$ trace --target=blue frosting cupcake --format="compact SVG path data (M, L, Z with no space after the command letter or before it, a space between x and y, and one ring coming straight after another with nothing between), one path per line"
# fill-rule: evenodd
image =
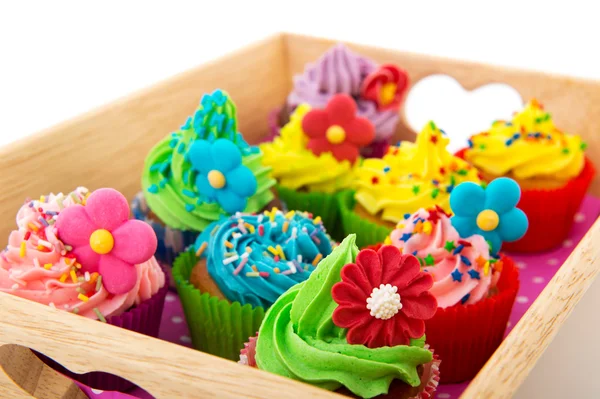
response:
M314 218L306 212L292 211L284 213L276 208L258 215L237 214L214 223L205 230L197 239L195 245L196 254L201 257L193 271L190 281L202 292L206 292L226 300L256 307L268 308L276 301L278 297L294 285L306 280L322 258L331 253L334 244L327 234L319 217Z

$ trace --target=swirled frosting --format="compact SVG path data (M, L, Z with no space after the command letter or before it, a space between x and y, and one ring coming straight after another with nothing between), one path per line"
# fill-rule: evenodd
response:
M68 248L58 239L54 225L62 209L80 203L85 203L88 193L87 189L81 187L66 195L62 194L43 196L39 200L27 201L17 213L17 229L10 234L7 248L0 255L0 290L23 298L95 319L99 319L99 314L104 317L117 316L153 296L165 283L165 276L154 257L148 261L135 266L138 274L136 286L127 293L119 295L109 294L102 285L98 274L81 273L77 267L78 263L68 252Z
M430 292L436 297L439 307L444 308L452 306L458 303L467 304L475 303L487 297L495 286L499 277L500 264L490 256L489 246L482 236L474 235L465 239L461 239L457 231L452 225L448 216L440 207L427 210L421 209L404 220L398 223L397 227L390 235L391 244L401 249L403 253L415 255L421 263L424 270L430 273L434 280L434 284Z
M395 223L404 219L404 215L413 213L421 208L428 208L439 204L445 211L450 211L449 199L451 190L458 184L465 181L480 182L477 171L466 162L448 152L446 148L449 141L444 132L437 127L433 122L429 122L418 135L415 143L403 142L398 147L392 147L382 159L366 159L356 170L356 201L372 215L380 215L382 220Z
M369 398L386 393L393 379L399 379L412 386L418 386L420 382L417 367L432 360L432 353L424 348L424 337L411 341L411 345L386 346L375 348L348 344L345 338L347 330L337 327L332 320L332 315L337 305L333 299L331 292L333 285L341 281L341 270L346 264L355 262L358 251L355 242L355 235L349 235L319 266L307 281L292 288L279 298L267 313L259 331L256 353L257 368L290 378L309 383L332 391L344 386L360 397Z
M299 282L306 280L322 258L328 255L332 249L332 242L318 217L314 219L306 212L292 211L285 214L274 208L259 215L251 215L239 214L220 221L209 227L199 236L195 245L197 252L201 250L207 257L207 269L210 276L228 300L268 308L288 289Z
M506 176L513 177L520 181L537 178L547 178L553 180L567 180L579 175L584 166L584 153L585 145L579 136L567 134L556 128L550 115L537 101L531 100L521 112L515 114L512 121L495 121L489 130L471 137L470 148L464 153L467 160L493 178L500 176Z
M249 146L237 130L236 107L225 92L218 90L210 95L204 96L193 117L188 118L180 130L166 137L153 148L146 158L142 178L142 185L149 208L169 227L182 230L202 231L205 227L227 214L217 202L208 202L203 199L196 186L196 174L188 158L188 152L194 141L202 139L211 141L222 138L230 140L239 148L242 154L242 164L248 168L257 179L256 193L248 198L245 212L259 212L274 198L270 188L276 183L270 174L270 168L262 165L262 154L258 148Z
M305 103L317 108L324 108L331 97L336 94L343 93L350 95L356 99L358 110L358 116L368 118L374 126L377 141L388 139L395 131L399 118L398 110L378 110L376 104L372 101L360 98L361 81L378 67L374 62L351 51L341 43L326 52L317 62L306 66L304 73L294 77L294 87L287 100L289 107L293 109L301 104Z
M308 104L302 104L296 108L289 121L281 130L281 135L275 138L273 142L261 144L260 148L263 152L263 164L272 168L272 173L280 185L296 190L303 189L311 191L332 193L350 187L353 179L353 167L349 161L339 161L329 152L323 153L317 156L307 148L308 139L302 129L302 119L311 108Z

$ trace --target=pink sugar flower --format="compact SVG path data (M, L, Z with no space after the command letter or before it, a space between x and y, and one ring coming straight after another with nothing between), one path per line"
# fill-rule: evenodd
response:
M129 292L136 285L137 275L135 265L145 262L153 256L157 247L157 238L151 227L142 221L134 220L129 220L129 206L125 197L118 191L108 188L95 190L88 198L85 206L80 204L68 207L60 212L56 225L58 236L65 244L73 247L71 252L82 266L82 271L97 272L102 276L103 285L108 292L116 295Z

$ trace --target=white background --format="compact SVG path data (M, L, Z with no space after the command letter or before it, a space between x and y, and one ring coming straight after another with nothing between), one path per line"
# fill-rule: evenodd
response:
M285 30L411 51L595 78L600 78L600 59L597 55L597 41L600 36L600 27L592 0L563 2L558 6L549 1L509 1L487 2L442 1L438 2L368 1L215 1L186 2L112 1L91 2L81 1L1 1L0 11L0 145L57 123L275 32Z

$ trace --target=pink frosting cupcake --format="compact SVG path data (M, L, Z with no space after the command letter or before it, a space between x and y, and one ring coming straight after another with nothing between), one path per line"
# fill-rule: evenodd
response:
M404 221L399 223L397 227L390 235L391 244L402 249L403 253L415 255L420 261L424 271L429 272L434 280L434 284L430 291L436 298L440 308L445 308L459 304L471 304L476 303L488 297L496 287L500 274L497 268L489 267L484 270L485 263L490 261L489 245L481 235L474 235L465 239L461 239L457 231L452 225L448 216L440 207L429 210L421 209ZM459 274L454 271L461 273L460 281L456 280Z
M431 209L421 209L399 223L389 237L389 242L406 254L413 254L420 261L423 270L431 274L435 283L429 292L437 299L438 309L432 319L425 320L428 343L434 347L442 360L441 383L455 383L465 381L473 377L490 357L501 342L519 286L518 271L511 259L503 255L492 256L488 244L483 236L476 234L462 239L448 216L440 207Z
M126 199L117 191L110 189L101 189L90 195L87 189L81 187L66 195L61 194L42 196L39 200L27 201L17 213L17 229L11 232L6 249L0 253L0 291L8 293L46 305L149 335L157 337L165 298L168 288L165 275L153 255L156 248L156 237L151 228L142 222L129 220L129 209ZM50 359L41 356L50 365L85 384L99 389L116 390L128 388L132 385L125 380L103 373L89 373L81 376L72 374Z

